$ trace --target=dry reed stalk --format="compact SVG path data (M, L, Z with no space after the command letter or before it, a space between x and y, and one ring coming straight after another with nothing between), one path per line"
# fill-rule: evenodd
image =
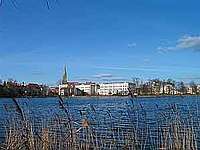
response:
M49 139L49 132L48 128L43 128L42 131L42 139L43 143L42 146L42 150L48 150L49 148L49 142L50 144Z

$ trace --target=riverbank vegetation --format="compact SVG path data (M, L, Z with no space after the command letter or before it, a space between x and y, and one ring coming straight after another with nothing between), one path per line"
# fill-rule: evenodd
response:
M57 106L48 109L50 110L55 109L49 118L43 116L39 112L35 112L21 104L19 100L12 98L12 107L5 106L5 113L9 114L5 122L5 138L1 145L1 149L18 150L23 150L27 149L32 150L62 150L67 149L71 150L114 149L134 150L139 149L143 150L147 149L156 150L189 150L187 149L196 150L200 148L199 141L199 110L198 106L183 106L175 104L171 104L166 106L156 106L151 109L142 105L137 99L132 98L122 106L108 106L99 108L91 105L81 107L74 113L75 109L60 97L58 100ZM24 105L27 106L28 102Z

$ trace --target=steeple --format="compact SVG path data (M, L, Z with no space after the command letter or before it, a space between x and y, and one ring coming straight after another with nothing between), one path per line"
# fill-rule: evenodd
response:
M64 70L63 79L62 80L62 84L66 84L68 82L67 79L67 71L66 66L65 64Z

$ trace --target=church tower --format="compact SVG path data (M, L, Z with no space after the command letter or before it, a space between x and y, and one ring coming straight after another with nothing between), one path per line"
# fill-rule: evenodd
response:
M65 64L64 71L64 72L62 80L62 84L67 84L68 82L68 78L66 66Z

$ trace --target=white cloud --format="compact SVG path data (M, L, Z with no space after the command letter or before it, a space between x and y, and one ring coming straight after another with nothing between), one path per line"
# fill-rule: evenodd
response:
M133 42L128 44L128 48L132 48L136 47L136 43Z
M183 49L187 50L200 51L200 36L184 36L182 37L176 41L176 42L175 46L171 46L163 47L161 46L157 48L158 52L162 52L163 53L175 50L183 50Z
M94 75L93 77L98 78L110 78L114 76L111 74L96 74L98 75Z
M159 53L165 53L171 51L176 50L176 47L163 47L159 46L157 49Z
M75 78L76 80L81 81L90 81L92 79L81 77L77 77L79 78Z
M151 60L148 58L144 58L143 60L145 64L148 63L146 64L150 63Z
M41 71L37 70L35 71L33 71L32 74L34 76L41 76L45 75L45 73Z
M94 68L100 69L113 70L122 70L135 71L139 71L154 72L162 72L171 71L167 69L163 69L163 66L162 68L152 67L146 67L148 66L144 67L140 66L136 67L137 66L129 67L120 67L106 66L95 66Z
M110 81L108 82L117 81L128 81L128 79L123 77L112 77L110 78L103 78L102 81Z
M200 50L200 36L185 36L183 37L178 40L178 44L175 46L179 49L187 49Z

